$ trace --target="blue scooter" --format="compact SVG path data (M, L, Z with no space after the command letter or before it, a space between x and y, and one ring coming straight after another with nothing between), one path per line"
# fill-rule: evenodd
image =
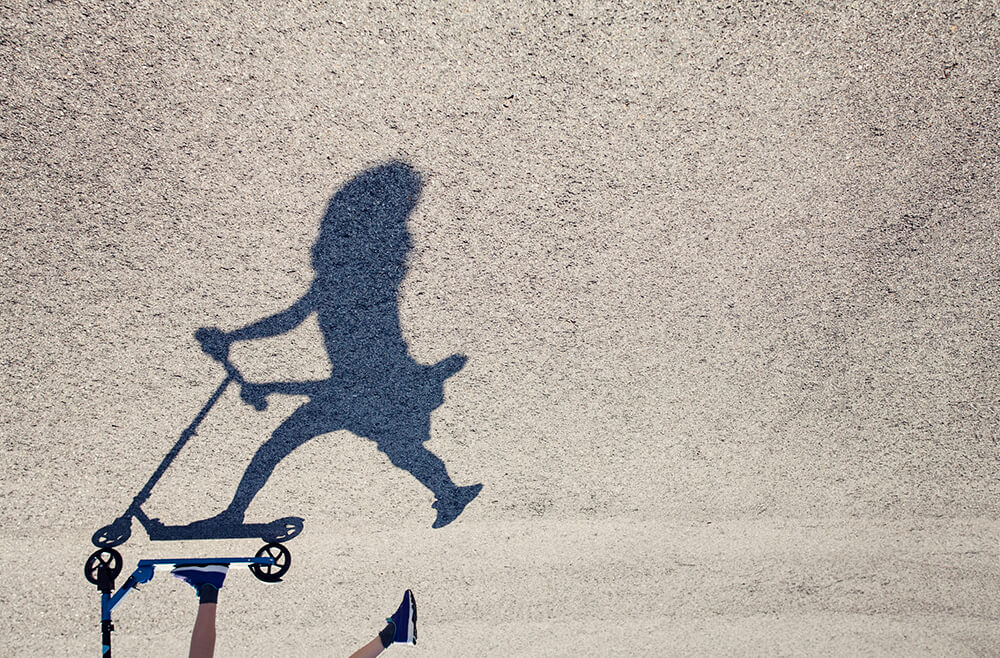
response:
M85 563L84 572L86 579L97 587L101 594L102 657L111 658L111 634L114 629L111 614L129 592L150 581L157 570L170 569L180 566L219 564L231 565L247 565L255 577L264 582L278 582L291 566L291 557L288 549L279 543L269 543L257 551L254 557L196 558L139 560L137 567L121 587L116 590L114 581L122 569L122 557L114 548L105 548L95 551Z
M101 591L101 620L103 657L111 657L111 633L114 629L110 614L129 592L152 579L156 570L183 566L217 564L246 565L257 579L266 582L278 582L290 567L291 557L287 548L279 542L295 537L303 530L303 520L298 517L288 517L261 524L241 524L237 527L205 528L197 526L166 526L157 519L148 517L140 507L151 495L153 488L189 439L195 435L198 426L231 383L239 384L243 401L260 411L266 408L266 399L255 396L253 388L245 386L245 380L228 358L228 350L221 348L211 330L200 330L194 334L204 352L219 362L226 369L226 376L192 422L181 434L176 443L122 516L93 534L92 542L99 547L85 562L84 573L87 580ZM114 547L124 544L131 535L131 520L136 518L154 541L190 539L259 538L268 543L257 551L254 557L192 558L140 560L136 569L119 589L115 590L115 580L122 571L122 556Z

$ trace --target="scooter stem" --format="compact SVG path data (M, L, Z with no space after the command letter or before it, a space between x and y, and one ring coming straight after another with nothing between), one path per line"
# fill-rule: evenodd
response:
M182 432L178 440L161 462L159 466L143 488L135 497L129 509L133 514L150 496L153 488L158 481L169 467L176 456L191 437L196 434L196 429L222 395L230 383L235 380L234 376L227 372L227 376L220 384L189 426Z

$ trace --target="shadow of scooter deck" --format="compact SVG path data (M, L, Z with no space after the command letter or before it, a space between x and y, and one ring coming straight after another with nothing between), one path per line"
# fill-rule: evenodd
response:
M151 541L257 538L269 542L281 542L293 538L302 532L304 522L302 518L293 516L280 518L268 523L254 523L212 524L202 521L186 525L165 525L157 519L147 518L143 519L136 515L146 530Z

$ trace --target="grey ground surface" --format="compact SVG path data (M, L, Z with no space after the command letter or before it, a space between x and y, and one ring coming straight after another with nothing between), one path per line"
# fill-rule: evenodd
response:
M0 237L0 434L1 654L76 655L98 651L98 594L81 576L92 533L122 513L224 376L191 337L202 326L232 330L289 306L311 285L310 251L329 198L352 177L387 161L404 160L423 176L423 191L408 223L413 243L397 304L411 356L427 365L462 352L469 362L448 381L427 442L459 484L484 483L484 491L454 523L434 531L433 495L363 439L343 430L315 438L283 461L249 510L248 521L301 515L306 529L288 543L295 561L284 583L264 586L246 573L232 573L221 596L218 655L343 655L372 636L408 585L420 601L419 656L557 656L755 654L1000 655L999 219L1000 21L995 3L703 3L673 8L616 3L291 3L283 10L218 3L3 3L0 36L0 193L5 200ZM143 509L170 524L187 524L223 509L255 450L305 398L278 395L258 414L229 389L164 476ZM195 610L190 588L160 575L116 610L118 655L179 655L185 651ZM285 336L234 346L233 359L253 381L327 377L331 366L312 318ZM129 570L139 558L247 554L257 540L151 542L135 522L123 552Z

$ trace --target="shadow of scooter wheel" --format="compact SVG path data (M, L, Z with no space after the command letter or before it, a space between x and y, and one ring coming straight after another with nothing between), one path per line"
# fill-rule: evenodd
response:
M125 515L116 519L112 523L97 530L92 537L92 542L95 546L103 548L110 548L118 546L125 543L131 537L131 516Z

